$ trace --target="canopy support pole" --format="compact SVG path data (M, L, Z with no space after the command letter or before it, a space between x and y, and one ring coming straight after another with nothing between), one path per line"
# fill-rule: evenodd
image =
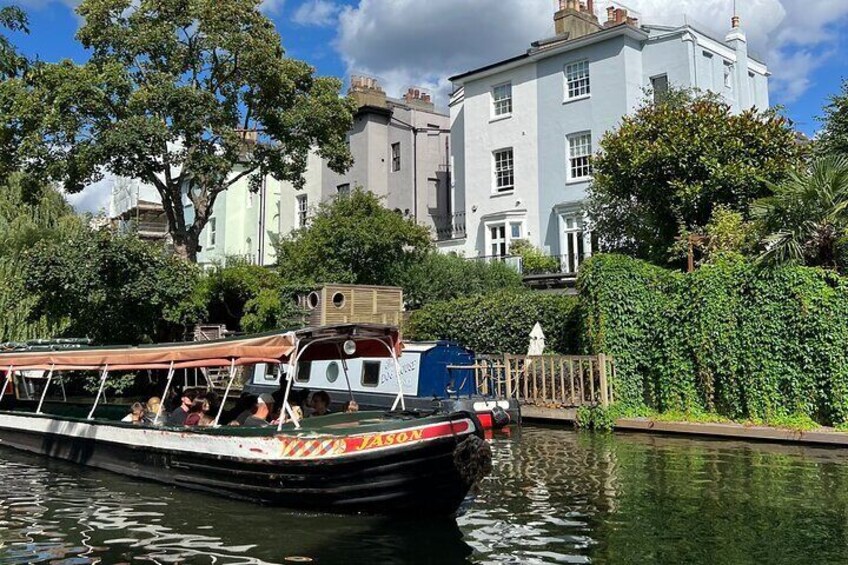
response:
M348 388L349 398L351 402L355 402L355 400L350 382L347 361L344 356L343 351L341 345L338 345L337 347L339 355L345 376L346 382Z
M230 372L230 377L216 417L213 423L213 426L216 427L219 425L219 421L221 416L231 388L233 382L235 377L235 358L231 359Z
M160 420L162 411L172 382L175 371L174 366L174 361L171 361L170 365L165 389L162 397L161 398L153 424L158 425Z
M47 393L52 380L55 364L52 364L47 377L47 381L43 390L36 412L36 414L42 414L42 407Z
M0 391L0 402L2 402L4 396L9 383L13 381L13 367L10 365L7 370L5 379L2 388Z
M401 378L399 361L393 344L387 343L381 339L379 341L385 345L388 349L394 365L398 387L398 393L391 408L391 411L395 411L399 403L402 410L406 411L405 404L405 400L403 390L403 384Z
M99 403L100 398L103 392L108 374L108 364L104 366L101 378L100 386L95 401L87 418L88 420L92 420L96 409Z
M293 423L296 429L300 429L300 423L288 401L294 380L297 374L299 363L299 358L301 354L299 341L295 346L294 354L290 359L290 364L291 370L286 373L287 384L284 396L282 409L277 428L280 432L284 421L283 414L287 413L290 419ZM281 371L281 366L278 366L278 371Z

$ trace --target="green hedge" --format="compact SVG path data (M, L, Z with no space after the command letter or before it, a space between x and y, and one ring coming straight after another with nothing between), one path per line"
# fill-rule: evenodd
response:
M615 255L598 256L583 265L579 281L585 347L591 351L615 355L619 398L631 406L645 405L663 411L709 411L728 417L774 421L801 415L823 424L841 424L848 419L848 281L830 271L794 266L762 270L738 258L723 258L688 275L674 274L639 261Z
M542 294L526 290L522 291L506 291L434 303L412 313L404 328L405 338L413 340L427 340L442 339L453 340L481 354L509 353L513 354L526 353L529 343L529 334L536 322L540 322L546 337L546 348L552 352L567 353L574 352L577 347L577 300L573 297L564 295Z

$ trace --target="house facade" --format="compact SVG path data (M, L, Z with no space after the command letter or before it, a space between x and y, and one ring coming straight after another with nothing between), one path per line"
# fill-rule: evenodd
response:
M271 265L276 262L273 235L285 236L307 225L318 204L344 195L356 187L361 187L381 197L385 206L430 227L435 238L454 231L447 221L453 204L450 199L450 116L436 110L428 93L412 87L399 99L389 98L374 78L353 76L349 93L359 106L347 139L355 163L344 175L333 172L316 152L310 153L301 190L267 175L259 192L250 192L248 176L240 179L217 198L212 216L201 234L198 264L224 263L229 257L240 257L256 264ZM184 204L187 221L194 217L190 201L186 198ZM237 175L242 171L237 167L232 174Z
M724 97L736 113L751 107L768 108L768 71L765 64L751 57L737 17L728 36L721 41L688 25L677 27L642 25L625 8L610 6L603 23L596 17L592 0L562 0L554 19L557 36L533 43L528 52L451 78L455 88L450 103L451 120L454 212L464 213L468 234L439 243L441 250L462 252L466 257L508 257L511 241L524 238L545 252L560 258L562 272L576 272L580 263L592 253L592 233L583 207L592 177L591 157L604 133L615 128L623 116L636 110L649 92L658 97L671 86L714 91Z

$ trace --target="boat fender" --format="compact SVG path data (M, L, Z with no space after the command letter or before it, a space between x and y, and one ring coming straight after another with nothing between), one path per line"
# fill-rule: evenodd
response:
M454 451L454 464L456 468L466 485L471 486L475 484L486 476L491 473L492 467L492 454L491 449L488 443L476 435L469 435L461 442L457 446Z
M494 428L502 428L508 425L511 419L509 414L500 406L495 406L492 410L492 422Z

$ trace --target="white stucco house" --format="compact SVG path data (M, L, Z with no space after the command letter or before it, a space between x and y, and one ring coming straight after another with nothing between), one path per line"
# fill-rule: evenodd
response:
M734 17L731 32L720 40L688 24L677 27L643 25L624 8L610 7L602 24L595 14L593 0L560 0L555 19L556 36L533 43L525 53L450 78L454 86L450 104L453 183L451 194L455 213L464 215L467 234L439 243L440 250L460 252L467 257L505 257L514 239L526 239L550 255L559 256L562 271L571 274L592 251L592 236L583 207L592 174L591 157L604 133L615 128L623 116L637 109L649 89L660 94L670 86L716 91L738 112L751 107L768 108L768 68L749 53L746 37Z

